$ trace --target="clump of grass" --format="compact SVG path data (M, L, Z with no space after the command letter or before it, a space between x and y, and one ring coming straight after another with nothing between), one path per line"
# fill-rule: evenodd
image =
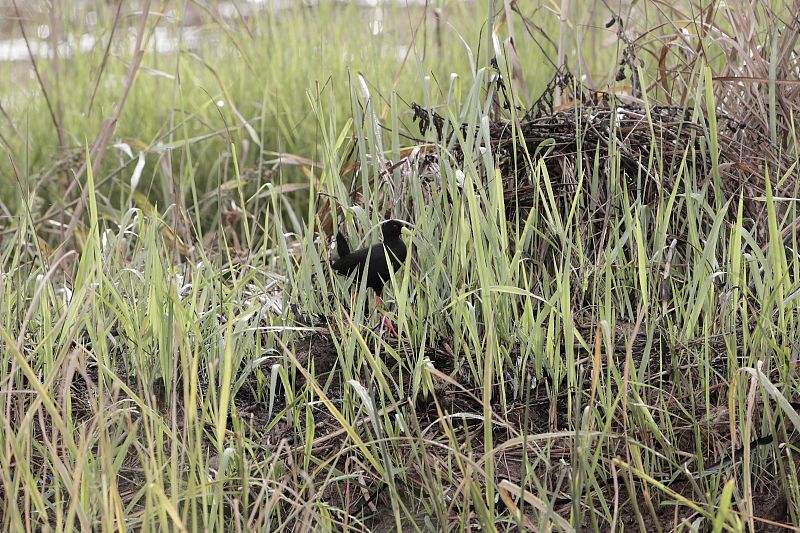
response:
M406 62L390 60L391 35L372 37L348 29L362 22L360 10L328 6L227 21L201 3L223 45L164 56L145 54L142 65L174 77L139 71L112 142L125 141L132 151L95 168L89 149L100 121L77 125L78 107L64 105L63 130L82 135L71 163L46 169L48 117L34 116L28 140L11 145L19 208L6 221L0 251L0 338L6 358L0 369L0 470L3 529L355 530L522 529L754 529L767 522L798 522L794 431L800 261L795 233L797 143L787 141L758 168L747 167L748 187L732 181L737 156L719 125L731 110L715 84L715 57L674 78L685 114L675 127L654 120L652 103L665 97L661 64L639 63L630 28L612 27L625 51L624 73L637 81L616 102L642 112L635 127L605 108L571 104L565 91L554 125L573 112L573 133L533 138L523 82L533 95L547 78L525 58L535 57L520 35L537 36L533 16L513 3L491 4L482 36L472 7L407 12L409 23L392 28L412 42ZM412 258L391 279L390 309L401 337L382 337L369 295L331 276L326 239L340 225L369 241L380 218L392 215L414 221ZM86 209L69 229L75 195L49 209L48 179L85 165L78 193ZM417 130L402 96L441 116L442 132ZM673 12L651 15L657 46L685 24ZM708 24L726 32L725 21L703 13L697 43L705 45ZM63 67L62 79L103 60L99 55ZM285 66L302 57L332 79ZM602 56L592 66L616 75L616 59ZM95 98L100 108L117 92L100 88ZM462 42L446 32L443 20L460 26ZM309 28L324 28L326 40L309 39ZM634 135L642 149L633 158L626 152ZM144 31L152 33L164 22L145 18ZM589 10L573 20L587 23L601 16ZM671 145L675 128L691 139ZM586 129L600 127L608 134L592 137ZM568 58L566 35L557 55ZM57 237L73 232L65 247Z

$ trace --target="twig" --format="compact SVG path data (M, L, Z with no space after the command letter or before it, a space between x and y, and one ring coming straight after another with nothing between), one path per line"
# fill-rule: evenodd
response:
M49 95L42 78L35 58L31 48L17 4L16 0L12 0L12 2L20 29L27 48L28 54L38 82L44 96L46 104L57 134L59 146L62 150L65 145L61 126L58 121L51 102Z
M110 50L120 17L122 2L122 0L118 0L117 7L112 25L111 30L98 73L97 77L87 109L87 116L91 115L93 104L99 85L110 55Z

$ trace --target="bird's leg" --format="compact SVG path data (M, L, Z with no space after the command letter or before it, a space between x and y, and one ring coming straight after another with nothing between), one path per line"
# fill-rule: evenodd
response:
M391 321L386 315L381 312L381 300L380 295L376 295L376 307L379 313L382 317L382 326L385 331L392 337L397 338L398 334L393 325Z

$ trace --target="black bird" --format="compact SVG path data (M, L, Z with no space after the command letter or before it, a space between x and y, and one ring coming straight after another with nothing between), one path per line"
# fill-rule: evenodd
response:
M384 285L390 278L390 266L394 273L404 262L407 255L407 248L401 237L402 228L409 226L404 222L392 219L383 222L381 226L383 241L370 247L365 247L351 252L348 242L340 231L337 235L336 243L338 259L333 263L332 267L339 275L348 276L356 272L356 281L360 283L366 268L367 274L366 286L372 288L376 294L378 306ZM393 327L389 321L387 329L396 335ZM384 316L384 323L388 320Z

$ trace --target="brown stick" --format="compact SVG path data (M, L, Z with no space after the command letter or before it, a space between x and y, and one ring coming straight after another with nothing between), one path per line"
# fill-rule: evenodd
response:
M93 169L99 169L108 144L115 130L144 55L142 44L146 27L146 23L149 13L151 0L146 0L142 10L140 24L138 29L134 54L128 73L126 84L112 116L105 120L95 141L92 146L89 156L91 160ZM84 188L75 209L66 232L63 245L72 239L79 220L84 211L87 192ZM66 193L65 198L76 187L87 168L88 160L83 163Z

